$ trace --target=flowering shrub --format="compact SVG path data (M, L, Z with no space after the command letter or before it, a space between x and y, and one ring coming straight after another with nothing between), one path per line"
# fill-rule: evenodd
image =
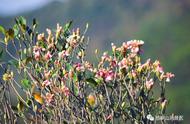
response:
M71 22L68 23L63 27L58 24L56 30L47 29L47 33L38 33L36 30L37 23L34 19L32 26L28 26L25 19L20 17L16 19L16 23L12 28L7 30L0 26L1 31L4 35L5 52L11 57L10 61L1 63L1 67L4 71L1 82L2 86L1 90L2 96L1 103L4 123L15 123L21 120L26 123L113 123L126 123L145 124L155 120L149 117L151 117L164 114L168 102L165 96L165 86L174 75L172 73L164 72L163 68L158 60L154 61L149 59L144 62L141 61L140 55L142 52L141 48L144 42L139 40L133 40L125 42L119 47L115 46L112 42L111 46L112 48L111 52L104 52L101 57L96 49L95 53L98 58L98 64L96 65L87 61L85 58L85 54L88 40L85 36L88 25L86 25L85 31L81 32L79 28L70 31ZM15 92L14 96L17 97L17 105L12 104L10 93L10 91ZM154 92L157 88L159 91L159 95ZM10 51L9 46L13 46Z

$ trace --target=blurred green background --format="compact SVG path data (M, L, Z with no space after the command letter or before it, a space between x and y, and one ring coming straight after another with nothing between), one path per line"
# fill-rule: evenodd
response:
M45 31L46 28L56 28L57 21L58 22L63 25L68 21L73 20L74 24L73 28L79 27L84 28L87 22L90 24L88 35L90 37L90 41L88 49L88 60L93 61L94 50L97 48L101 51L110 50L110 46L112 42L120 46L122 42L134 39L137 39L145 41L143 59L153 58L153 60L158 59L160 60L166 71L170 71L174 73L175 77L168 86L167 95L170 101L170 104L167 111L168 115L172 113L179 115L183 115L184 119L181 123L186 123L190 122L190 80L190 13L190 0L161 0L157 1L147 0L98 0L59 0L53 1L55 0L40 0L36 3L28 2L31 6L27 8L27 3L22 0L14 2L14 0L3 0L0 3L0 24L8 28L13 25L15 17L21 15L27 18L30 23L34 17L39 21L39 31ZM14 8L14 6L18 6L18 8Z

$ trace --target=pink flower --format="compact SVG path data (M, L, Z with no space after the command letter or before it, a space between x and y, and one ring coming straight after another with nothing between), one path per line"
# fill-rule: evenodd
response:
M113 117L111 113L110 116L109 114L106 118L106 122L108 120L111 120Z
M152 78L148 81L146 81L145 85L148 90L152 89L152 88L154 84L154 82Z
M45 60L47 61L51 59L52 57L51 53L50 52L49 50L45 55Z
M48 93L46 93L45 99L48 106L53 100L54 94Z
M58 53L58 57L61 58L62 58L66 57L70 55L68 51L64 50L63 51Z
M50 44L52 41L52 31L51 30L47 28L46 30L48 34L47 42Z
M73 66L75 67L77 71L82 72L86 71L85 70L84 66L80 63L77 63Z
M39 61L40 59L40 53L41 52L37 51L34 53L34 57L36 61Z
M40 59L40 53L42 49L42 48L38 46L34 46L33 51L34 56L35 60L39 61Z
M61 65L60 61L59 60L55 60L54 63L55 66L60 67Z
M87 61L85 61L84 66L84 67L90 71L93 71L93 65Z
M105 74L105 81L108 82L113 80L115 76L114 72L111 70Z
M127 63L127 59L125 58L123 58L118 64L119 67L122 68L128 68Z
M50 71L45 70L44 72L44 76L47 80L50 76Z
M101 58L102 61L109 61L110 59L110 57L107 52L104 52L102 57Z
M99 69L96 73L96 77L100 77L103 78L105 77L106 70L104 69Z
M131 74L133 78L136 78L137 74L135 70L132 70Z
M146 69L144 70L149 69L153 66L151 66L151 62L149 58L145 63L139 66L137 70L139 73L143 71L142 70Z
M48 80L45 80L42 84L44 86L48 86L52 83Z
M150 66L151 62L150 58L149 60L148 58L147 61L142 65L143 67L148 66Z
M99 77L103 78L106 82L108 82L114 79L115 78L115 74L112 70L108 70L110 71L104 69L100 69L96 74L96 77L99 78Z
M156 60L153 64L154 67L156 72L164 73L163 68L158 60Z
M62 88L62 92L63 92L65 96L69 96L70 95L70 91L68 87L64 86Z
M144 41L140 40L130 40L132 41L127 41L127 45L130 47L138 46L142 46L144 43Z
M124 49L129 49L128 46L129 48L129 44L127 42L123 42L123 44L122 45Z
M118 65L121 69L122 68L128 69L128 66L132 64L132 61L130 59L124 58L118 63Z
M170 78L173 78L175 75L171 73L167 72L164 76L166 78L166 82L170 82Z
M117 61L118 60L115 59L111 60L110 65L111 67L115 67L117 65Z
M130 52L135 54L139 52L140 48L140 46L141 46L145 43L143 41L139 40L130 40L132 41L128 41L126 45L125 43L124 45L126 48L131 50L132 51Z
M39 41L44 41L45 40L45 36L43 32L42 34L38 34L37 39Z

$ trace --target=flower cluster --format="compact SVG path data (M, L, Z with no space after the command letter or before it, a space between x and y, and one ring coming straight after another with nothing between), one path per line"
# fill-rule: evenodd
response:
M174 74L165 71L158 60L154 61L149 59L144 62L141 61L142 47L144 42L140 40L133 40L124 42L120 47L118 47L112 43L111 45L112 49L110 52L105 52L99 56L97 50L95 53L99 60L97 65L93 63L88 62L85 57L86 47L88 42L88 38L85 38L85 30L82 34L79 28L70 30L71 22L68 23L63 27L58 24L56 30L47 29L45 33L38 34L37 32L28 26L28 30L23 29L24 21L17 21L17 28L23 35L18 35L17 40L21 40L23 36L25 46L20 48L19 52L21 52L19 59L13 58L18 64L14 75L18 75L21 80L19 84L13 77L13 72L10 68L6 69L2 79L6 82L11 82L5 84L11 86L15 92L18 99L17 110L11 113L13 120L17 120L17 115L24 119L22 120L27 120L29 113L30 117L26 123L40 122L45 123L101 123L114 122L119 119L123 123L127 123L127 122L143 124L149 122L146 117L156 112L160 112L156 114L164 114L167 104L167 99L165 95L165 86L174 76ZM154 96L154 87L160 88L160 96ZM21 96L15 87L16 84L25 94L25 96ZM29 34L28 32L29 28L31 32ZM25 47L25 51L21 49ZM34 23L33 27L37 26Z

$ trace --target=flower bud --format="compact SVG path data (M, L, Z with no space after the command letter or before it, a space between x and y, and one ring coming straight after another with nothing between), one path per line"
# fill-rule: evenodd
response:
M90 94L87 98L87 102L91 105L89 106L94 106L96 102L96 97L94 95Z

